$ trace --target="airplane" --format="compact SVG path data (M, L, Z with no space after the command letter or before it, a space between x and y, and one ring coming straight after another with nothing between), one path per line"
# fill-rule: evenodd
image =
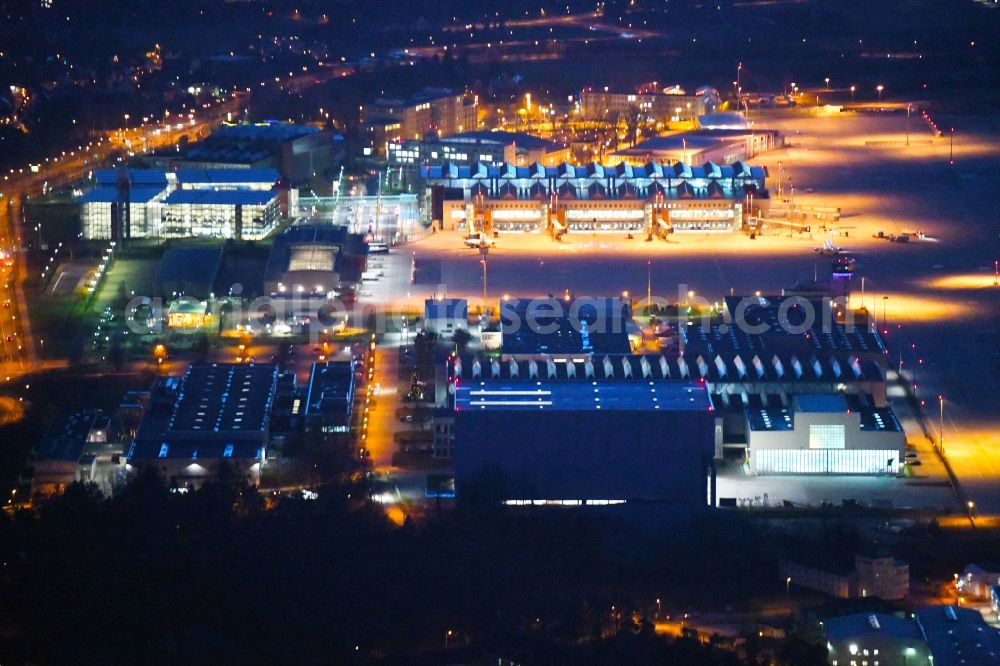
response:
M821 254L834 256L846 252L845 248L833 245L832 241L826 240L821 247L814 247L814 251Z

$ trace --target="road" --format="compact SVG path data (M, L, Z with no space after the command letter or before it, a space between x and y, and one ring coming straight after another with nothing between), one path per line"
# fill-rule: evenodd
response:
M137 153L147 152L176 144L183 136L192 139L202 136L239 109L240 97L234 96L169 126L151 123L123 130L112 130L89 144L47 159L37 166L37 170L23 168L4 175L0 185L0 266L0 372L6 382L38 367L37 351L32 332L24 287L27 270L24 233L22 229L23 203L27 198L49 190L63 188L83 180L89 171L104 164L114 151L121 150Z

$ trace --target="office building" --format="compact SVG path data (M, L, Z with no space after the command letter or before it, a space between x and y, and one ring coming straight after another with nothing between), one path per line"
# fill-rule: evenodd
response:
M691 121L703 115L714 112L721 101L718 91L710 87L700 87L692 96L677 86L660 87L654 84L645 84L633 92L610 91L606 88L586 88L580 94L580 114L583 119L596 121L615 122L621 119L637 116L648 122L665 122Z
M779 566L780 574L789 584L822 592L841 599L874 597L895 601L905 599L909 594L909 564L882 553L871 555L856 554L852 566L839 562L824 561L820 564L782 561ZM824 558L826 554L816 554L820 558Z
M368 140L364 155L385 155L387 145L405 140L421 140L430 135L444 137L477 129L477 97L444 88L428 88L412 96L404 98L380 98L362 107L363 126L368 133Z
M128 169L98 169L93 172L94 187L81 196L81 233L85 239L122 241L134 238L162 238L205 237L255 240L263 238L272 230L279 218L278 173L271 169L182 169L175 172Z

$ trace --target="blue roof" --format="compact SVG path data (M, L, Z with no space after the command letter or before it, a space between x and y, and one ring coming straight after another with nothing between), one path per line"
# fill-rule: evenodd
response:
M276 192L270 190L266 191L256 190L176 190L166 197L165 203L169 204L242 205L265 205L277 196Z
M749 426L752 431L790 431L794 429L794 416L787 408L781 407L775 408L746 408L746 414Z
M276 170L267 168L261 169L250 169L236 168L232 169L220 168L213 169L203 168L182 168L177 170L176 174L179 183L190 184L206 183L204 184L221 183L227 184L236 183L262 183L275 184L281 177Z
M99 186L87 192L77 200L81 203L116 203L119 199L118 187L111 187ZM146 187L134 186L130 188L129 195L129 201L132 203L146 203L164 191L166 183L163 187Z
M99 185L105 185L118 186L120 172L125 172L128 176L129 181L135 185L161 185L165 187L167 183L166 175L164 171L156 169L125 169L111 168L109 169L95 169L93 175L95 182Z
M283 141L292 139L302 136L319 132L318 128L306 125L296 125L278 121L266 121L258 123L223 124L213 132L213 137L220 137L255 140L266 140Z
M878 633L889 635L899 639L922 640L922 635L916 622L886 613L857 613L855 614L825 619L823 624L828 641L834 642L847 641Z
M560 148L559 144L539 137L524 133L482 130L484 131L471 131L450 135L439 140L442 143L455 142L468 143L476 141L504 145L513 144L530 149L547 149Z
M679 381L609 380L598 381L580 380L549 380L537 381L533 378L488 379L455 382L455 410L503 410L526 411L550 410L565 411L601 410L640 411L664 410L673 411L711 411L712 407L704 384Z
M800 394L795 397L798 407L798 411L814 413L843 413L847 411L847 406L843 396L838 394Z
M445 299L425 299L425 319L429 320L458 318L459 319L467 319L467 299L457 299L447 298Z
M926 607L917 611L916 617L925 635L936 666L991 666L1000 662L1000 631L986 624L979 610L949 605Z
M707 172L705 166L688 165L680 162L669 165L653 162L638 166L629 165L623 162L614 165L594 163L573 166L567 163L548 167L537 162L531 165L517 165L509 163L490 165L480 163L470 165L446 162L441 164L427 164L422 167L422 176L428 180L451 179L480 179L484 180L505 179L552 179L569 178L588 179L621 178L626 180L632 178L672 179L677 178L699 178L730 179L734 177L742 180L748 177L759 180L768 175L763 167L751 167L739 162L732 165L710 165L711 172Z

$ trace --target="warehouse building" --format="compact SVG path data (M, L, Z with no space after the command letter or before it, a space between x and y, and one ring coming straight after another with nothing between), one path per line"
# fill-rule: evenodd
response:
M32 493L46 495L62 492L69 485L76 482L97 484L103 493L110 495L121 480L124 444L112 436L110 419L98 409L88 409L72 414L43 440L33 458Z
M463 227L490 232L520 231L575 232L621 232L663 235L674 232L731 232L743 229L745 204L753 197L756 210L767 210L766 169L737 162L731 165L705 164L699 167L681 163L668 166L651 162L641 166L592 164L547 166L537 163L528 166L476 164L469 167L450 162L440 165L424 165L422 172L425 183L430 189L431 219L447 228Z
M605 505L636 501L653 501L686 508L714 505L713 441L715 418L705 384L670 376L663 361L637 355L581 361L559 359L504 361L473 357L453 358L449 370L455 419L454 434L456 491L515 505Z
M931 654L926 638L918 623L906 616L886 613L858 613L850 615L828 618L822 623L827 641L828 663L832 666L874 666L877 661L880 666L929 666L938 662Z
M905 439L901 426L890 408L875 408L864 396L847 396L840 394L801 394L795 396L791 406L746 407L747 431L747 448L751 471L756 474L895 474L899 472L905 452Z
M328 434L344 434L349 432L354 403L356 362L352 361L328 361L321 363L314 363L311 371L305 406L305 425L308 430Z
M139 474L143 468L152 468L173 487L196 487L217 476L221 465L229 465L236 476L251 484L259 482L269 440L269 418L278 380L277 366L270 364L192 364L183 376L164 378L155 385L136 437L127 454L127 470Z
M551 297L534 299L504 299L500 304L501 351L504 358L515 357L519 359L583 358L630 354L641 344L641 332L632 320L631 304L628 299L619 297L603 298L568 298L558 299Z

